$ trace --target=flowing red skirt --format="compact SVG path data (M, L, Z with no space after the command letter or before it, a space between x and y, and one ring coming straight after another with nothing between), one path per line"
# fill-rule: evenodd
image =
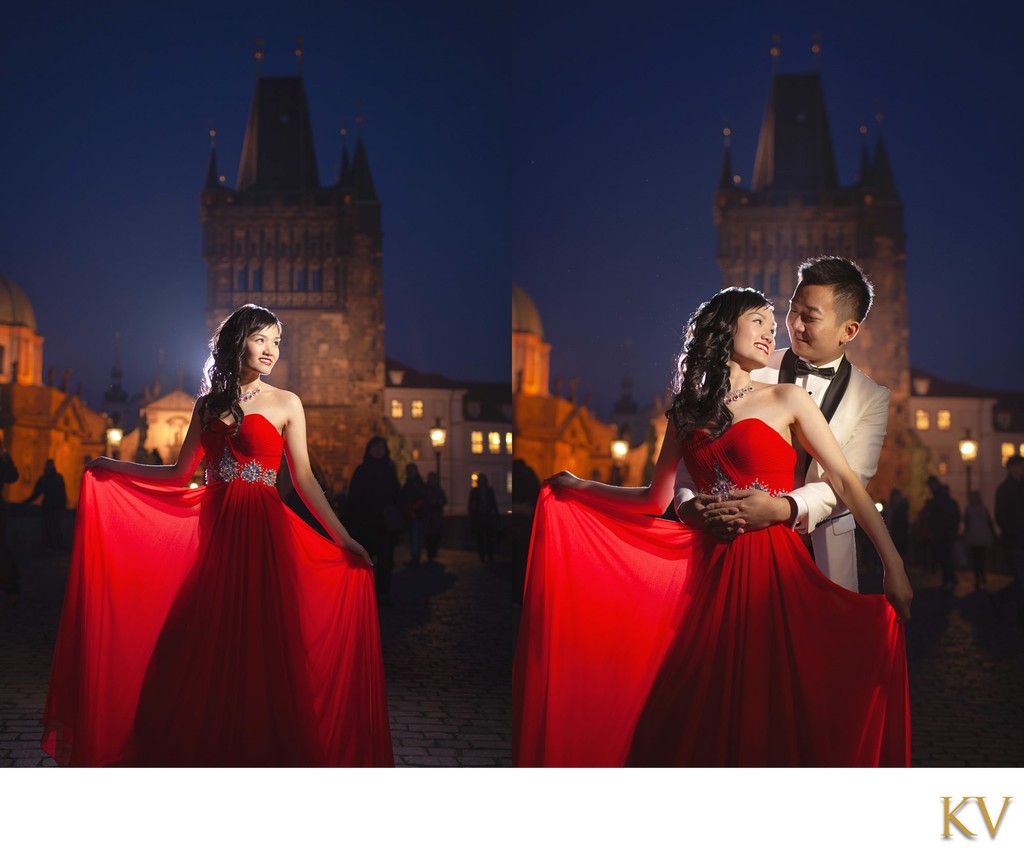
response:
M368 766L393 764L372 572L362 562L310 528L281 502L276 490L261 483L233 482L186 490L161 487L102 472L85 473L72 558L44 716L43 748L62 764L81 766L129 765L164 766Z
M820 573L797 535L783 526L746 534L727 544L677 523L611 509L577 493L543 489L538 505L514 669L514 743L516 763L528 766L865 766L909 764L910 728L904 633L884 597L853 594L835 585Z

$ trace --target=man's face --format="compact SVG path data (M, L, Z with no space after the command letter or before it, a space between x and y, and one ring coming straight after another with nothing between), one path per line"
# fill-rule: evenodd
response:
M800 285L792 296L786 321L792 348L796 355L814 366L832 362L842 354L845 345L857 332L859 325L852 319L839 320L835 308L833 291L830 286L814 285Z

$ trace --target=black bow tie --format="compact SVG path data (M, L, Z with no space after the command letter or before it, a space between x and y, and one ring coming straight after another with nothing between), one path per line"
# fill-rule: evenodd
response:
M836 369L831 367L825 367L821 368L811 365L802 359L798 358L796 365L796 376L810 374L827 379L832 379L836 373Z

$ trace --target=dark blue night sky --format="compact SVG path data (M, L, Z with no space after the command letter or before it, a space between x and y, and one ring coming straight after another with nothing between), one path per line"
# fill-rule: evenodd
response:
M721 164L723 125L733 129L734 169L748 181L770 81L772 33L781 35L781 71L812 69L811 35L821 32L823 81L842 184L851 183L858 166L863 121L876 139L878 110L906 213L912 362L945 377L1018 388L1017 332L1021 177L1017 149L1022 134L1014 50L1022 29L1002 19L994 3L932 3L925 18L898 4L592 2L584 6L523 0L507 7L456 0L427 4L404 0L356 3L179 3L159 13L140 3L39 3L6 12L0 35L0 154L4 193L0 210L0 269L29 292L46 339L44 365L72 371L94 405L106 386L118 330L127 388L134 391L155 375L159 347L165 347L167 376L184 366L190 389L205 352L205 269L200 257L199 194L207 165L209 121L217 125L221 171L233 185L256 74L255 39L266 39L265 74L293 74L295 35L305 37L305 73L322 183L333 182L340 154L340 127L352 128L358 111L383 210L388 353L415 366L457 377L508 378L508 286L513 277L537 300L553 350L552 373L580 380L606 414L628 366L640 400L663 390L681 325L695 305L719 287L710 207Z
M733 168L748 185L770 84L772 35L781 36L780 72L813 71L812 34L822 34L821 70L841 184L851 184L859 166L860 124L867 121L872 146L878 137L877 111L885 113L881 126L905 208L912 363L948 379L1020 389L1019 361L1021 196L1019 65L1015 52L1023 31L992 3L897 4L595 2L582 7L530 1L517 4L512 96L513 262L515 277L538 305L552 349L551 374L581 378L580 394L591 392L598 410L607 415L626 368L632 372L635 398L646 401L665 389L682 325L695 306L719 288L711 199L722 165L722 126L732 128Z
M175 4L50 2L6 7L0 34L0 160L4 182L0 220L0 271L19 283L31 298L45 342L44 366L72 370L71 385L81 381L88 402L98 407L113 359L115 332L122 332L121 359L130 393L155 376L160 347L166 349L165 373L172 383L178 366L186 370L185 388L194 390L205 351L205 268L200 255L199 196L208 163L209 121L216 122L220 171L233 186L256 78L255 39L265 39L264 75L295 74L295 36L304 37L304 73L322 184L334 184L341 154L340 128L347 127L353 147L356 113L364 115L363 134L382 207L388 353L415 367L459 378L510 379L509 322L507 83L508 21L493 6L461 0L426 3L379 0L355 3L184 2Z

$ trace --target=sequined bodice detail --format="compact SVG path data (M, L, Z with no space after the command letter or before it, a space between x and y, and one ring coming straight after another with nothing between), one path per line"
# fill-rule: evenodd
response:
M233 427L221 421L215 421L209 428L202 432L201 439L206 456L206 484L238 481L275 486L282 452L283 438L271 422L261 414L249 413L244 416L236 436L231 436Z
M733 489L759 489L775 496L793 489L796 453L780 434L760 419L751 418L735 423L720 437L713 439L706 432L696 431L684 443L684 461L700 493L722 495Z

